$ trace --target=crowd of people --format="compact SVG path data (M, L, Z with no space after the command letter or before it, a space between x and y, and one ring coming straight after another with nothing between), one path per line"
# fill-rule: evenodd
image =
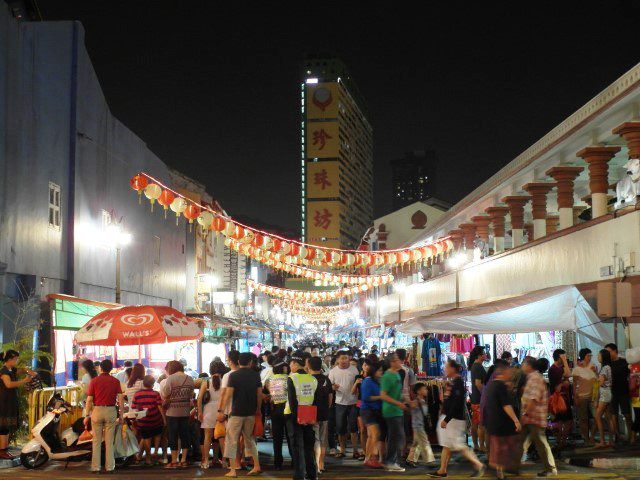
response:
M471 477L481 477L488 466L500 477L519 470L525 455L538 460L544 467L538 475L542 477L557 475L555 458L572 439L574 414L585 446L606 447L621 439L617 419L620 412L625 418L629 443L634 441L639 421L638 410L632 425L629 366L612 343L597 353L597 367L590 349L581 349L572 368L563 349L554 350L552 361L526 356L520 365L507 351L487 369L487 351L479 345L470 352L466 366L449 359L435 389L412 370L408 352L402 348L379 355L376 350L366 353L341 345L282 349L276 346L258 356L248 352L229 351L224 363L219 357L210 362L208 373L197 374L185 368L185 362L169 361L163 373L156 377L140 363L128 363L115 374L111 360L81 362L79 380L86 397L85 424L94 431L91 471L101 471L101 442L105 437L105 471L115 470L113 443L115 425L129 409L146 411L146 415L132 423L141 450L136 460L145 466L162 465L168 469L180 469L197 462L202 470L217 466L227 469L226 477L235 477L244 469L250 477L262 473L257 442L272 439L274 469L285 469L283 450L286 443L295 480L315 480L327 469L326 456L362 461L362 467L398 472L424 464L435 467L427 475L445 478L452 454L458 453L471 463ZM4 395L30 379L16 380L17 351L3 354L0 391ZM0 415L0 442L9 428L8 419ZM432 444L442 451L437 465ZM435 413L431 408L434 399L439 407Z

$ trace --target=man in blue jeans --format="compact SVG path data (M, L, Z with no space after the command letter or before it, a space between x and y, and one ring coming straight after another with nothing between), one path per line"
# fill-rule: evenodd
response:
M385 461L385 470L392 472L403 472L406 470L398 464L405 442L404 419L404 412L409 409L402 401L402 382L399 373L402 367L402 362L396 354L393 354L388 357L388 367L380 381L380 396L382 400L382 414L387 427L387 449Z

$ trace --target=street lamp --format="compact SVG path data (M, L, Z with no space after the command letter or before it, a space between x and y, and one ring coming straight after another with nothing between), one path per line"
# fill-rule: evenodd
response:
M405 285L401 283L398 283L393 285L394 290L398 295L398 323L401 323L402 317L402 295L403 293L406 289L406 285Z
M458 308L459 306L460 293L459 290L459 273L461 268L468 262L468 256L464 253L459 251L459 252L452 256L448 261L449 266L454 269L455 273L455 307Z
M124 231L120 225L110 225L106 230L104 235L102 237L102 241L109 246L115 248L116 254L116 270L115 303L121 303L121 248L131 243L132 239L132 234Z

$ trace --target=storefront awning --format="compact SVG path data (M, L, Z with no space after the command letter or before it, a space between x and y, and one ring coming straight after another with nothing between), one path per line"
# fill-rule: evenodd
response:
M397 330L403 333L416 336L425 333L473 334L520 333L573 330L588 338L593 344L599 344L610 335L607 329L585 299L574 285L549 288L463 308L435 309L432 314L422 315L397 326Z

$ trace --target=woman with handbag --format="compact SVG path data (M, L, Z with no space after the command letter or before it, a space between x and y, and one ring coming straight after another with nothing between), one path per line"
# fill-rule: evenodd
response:
M608 407L611 402L612 397L612 393L611 389L612 383L611 356L609 350L603 349L599 353L598 359L601 365L598 379L600 387L598 401L595 418L599 434L599 442L595 446L599 448L613 446L613 438L615 430L614 420ZM602 418L603 414L607 420L610 434L609 444L605 442L604 424Z
M204 469L209 468L210 464L214 464L218 462L218 458L216 445L211 445L214 438L214 429L216 428L218 411L221 397L221 374L224 374L226 369L222 363L213 361L210 365L209 369L211 377L203 381L200 388L197 400L198 418L201 423L201 427L204 431L204 438L202 446L201 462L200 467ZM213 446L214 454L213 461L209 462L209 452Z
M572 429L573 418L573 414L571 406L571 386L569 380L571 376L571 371L568 362L566 352L561 349L556 349L553 353L553 362L548 371L548 376L551 393L550 401L553 402L554 395L556 395L555 403L560 408L555 408L550 404L550 411L554 413L554 419L556 426L557 446L554 448L559 452L565 447ZM561 397L564 404L564 408L562 408L562 404L557 397Z

